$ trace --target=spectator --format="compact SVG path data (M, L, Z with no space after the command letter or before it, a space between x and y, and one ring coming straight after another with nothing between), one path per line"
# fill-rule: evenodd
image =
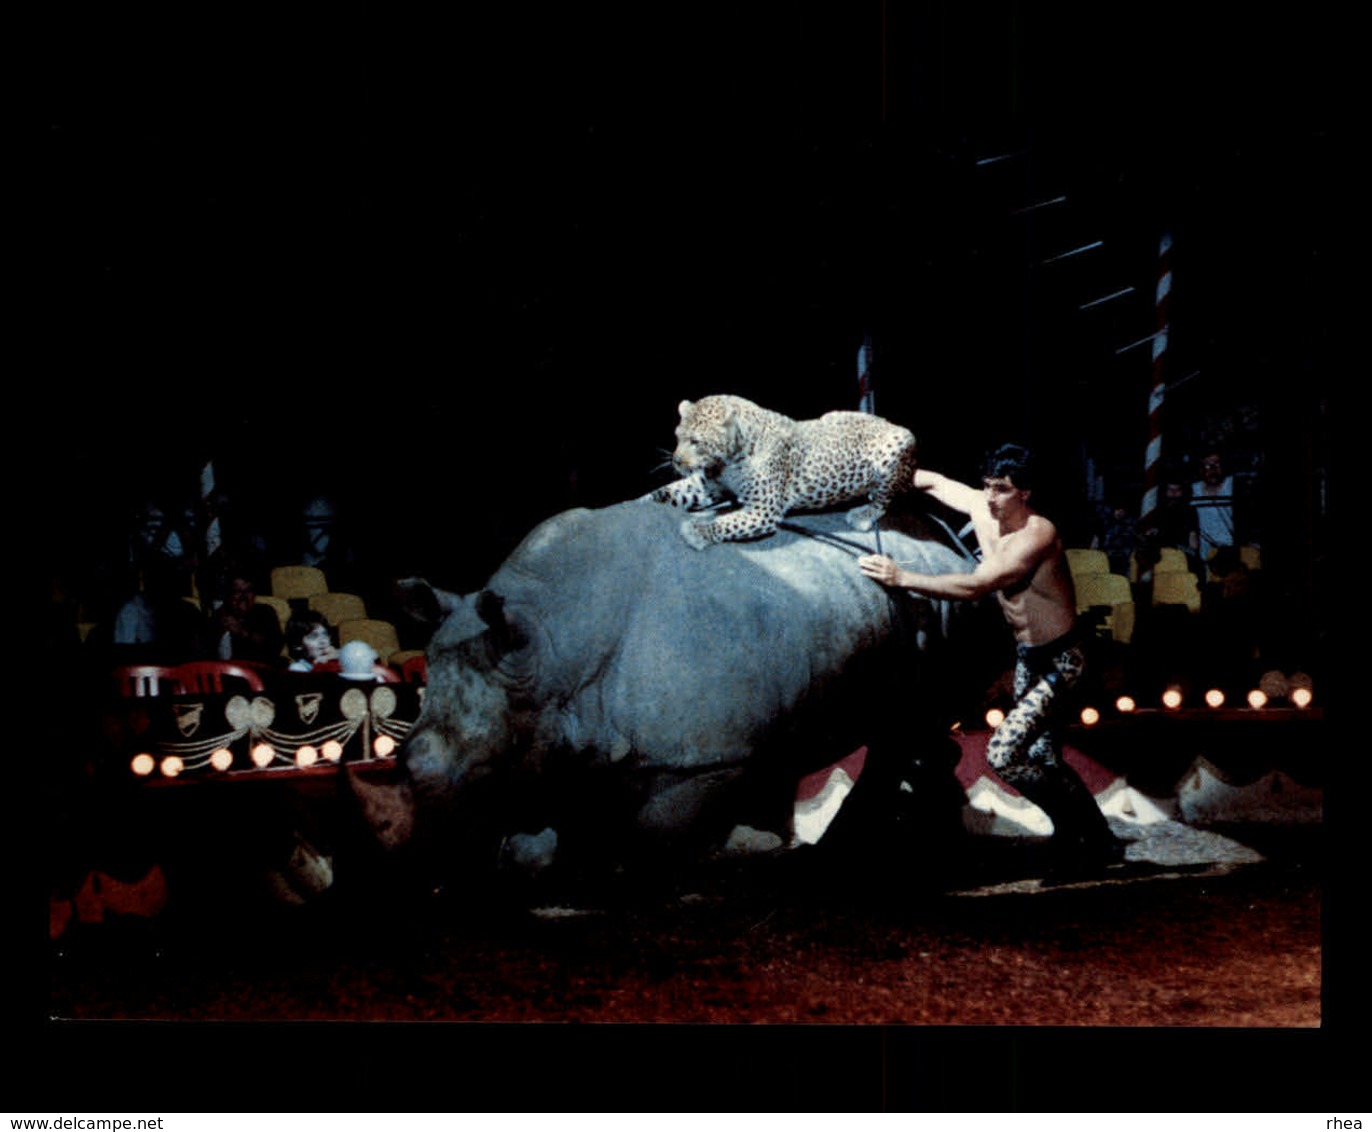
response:
M1111 571L1128 577L1129 563L1139 544L1139 534L1138 523L1127 507L1117 500L1107 507L1101 517L1101 532L1092 540L1092 547L1106 551Z
M181 551L179 537L167 527L165 514L161 506L151 500L146 500L138 508L134 516L130 542L130 563L140 565L152 558L164 554L170 557L180 557Z
M213 594L224 592L233 572L261 575L266 572L269 555L266 538L252 520L250 510L221 489L213 489L204 497L202 521L203 536L200 548L200 587L202 593Z
M203 659L208 653L203 636L201 616L193 604L186 599L189 592L189 576L172 561L149 562L144 571L144 588L125 601L115 614L110 641L118 663L151 663L176 664L195 659Z
M1201 479L1193 484L1191 504L1196 516L1196 528L1190 535L1192 550L1201 564L1207 563L1212 553L1218 549L1236 546L1234 498L1234 477L1225 471L1222 456L1217 452L1210 452L1201 461Z
M223 602L214 614L214 624L218 635L217 652L220 659L276 664L281 660L284 639L277 615L269 606L256 604L254 583L239 572L230 573Z
M1195 573L1197 566L1195 558L1194 535L1196 528L1196 515L1190 503L1186 484L1179 478L1171 477L1164 484L1160 503L1153 524L1140 534L1135 559L1138 564L1138 583L1147 587L1151 582L1153 570L1160 556L1160 547L1181 550L1187 557L1189 566Z
M289 671L296 672L340 671L339 653L326 620L322 614L314 610L306 610L292 615L286 627L286 647L291 660Z
M194 540L187 527L186 516L179 516L180 522L169 521L167 513L159 503L146 499L136 510L129 536L127 566L135 578L154 564L171 563L188 568L193 564Z
M395 674L380 664L376 650L365 641L354 640L341 648L337 647L327 622L318 611L309 610L293 615L288 623L286 633L287 648L292 660L288 671L303 673L335 673L349 680L373 682L395 682Z
M1159 545L1180 549L1194 560L1194 535L1196 528L1196 513L1190 505L1190 498L1187 486L1181 479L1174 477L1168 479L1164 486L1161 503L1157 515L1157 524Z
M359 592L364 588L364 581L359 571L357 558L345 524L331 499L317 495L306 502L300 513L299 555L294 561L323 570L332 591Z

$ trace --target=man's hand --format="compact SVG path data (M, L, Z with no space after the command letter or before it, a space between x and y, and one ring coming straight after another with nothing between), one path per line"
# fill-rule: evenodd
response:
M864 575L887 586L897 586L902 572L895 562L887 555L869 555L858 558L858 565Z
M246 624L244 619L235 611L226 606L218 610L218 619L221 630L240 637L246 635Z

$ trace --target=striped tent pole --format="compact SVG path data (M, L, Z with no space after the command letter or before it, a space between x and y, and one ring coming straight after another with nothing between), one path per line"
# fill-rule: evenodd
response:
M1171 254L1172 242L1170 233L1163 233L1159 247L1158 279L1155 295L1157 330L1152 339L1152 385L1148 402L1148 440L1145 457L1145 489L1140 514L1140 530L1148 530L1155 526L1158 507L1162 449L1162 421L1166 387L1165 376L1165 362L1169 333L1169 302L1172 284Z
M865 334L857 356L857 375L859 399L859 411L869 414L875 414L875 406L872 367L873 357L873 347L870 333Z
M873 345L870 333L865 333L857 358L857 374L859 398L859 412L875 415L875 397L873 379ZM875 550L878 555L883 553L880 531L879 520L873 526Z

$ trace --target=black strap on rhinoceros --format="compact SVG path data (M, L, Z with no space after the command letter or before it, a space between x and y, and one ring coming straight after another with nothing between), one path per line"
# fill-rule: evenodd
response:
M778 528L841 547L847 547L859 554L882 553L879 528L874 528L875 548L865 546L854 539L839 535L833 532L816 530L788 518L778 523ZM936 515L925 513L924 517L935 524L947 534L949 547L956 551L971 564L976 564L976 557L950 526Z
M873 528L874 547L869 547L858 541L856 537L844 536L832 531L819 530L791 519L784 519L778 523L778 528L837 547L849 549L857 555L883 554L879 524ZM977 565L977 557L947 523L937 516L926 510L921 512L920 517L936 525L947 537L947 545L971 566ZM887 594L893 605L900 596L909 596L908 591L887 587ZM895 621L898 632L903 631L903 620L896 616Z
M889 719L889 713L874 710L866 764L856 786L825 835L823 847L844 861L850 853L865 858L874 850L873 838L901 856L923 847L942 852L950 835L961 831L961 808L966 799L954 775L961 751L936 721L926 728L915 725L908 731L895 732L881 722ZM903 694L911 682L909 662L919 651L906 610L915 599L910 591L884 586L891 609L894 641L887 677L874 690L874 696ZM781 529L848 551L857 556L883 552L879 528L873 530L875 549L860 542L861 535L844 535L788 519L779 524ZM946 545L972 569L978 558L945 521L923 508L915 517L904 508L892 517L896 525L922 527L926 520L946 535Z

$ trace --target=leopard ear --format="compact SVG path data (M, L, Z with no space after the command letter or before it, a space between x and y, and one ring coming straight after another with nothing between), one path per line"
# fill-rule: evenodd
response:
M678 406L679 415L683 418L688 414L693 407L692 403L688 400L683 399Z
M736 406L729 406L722 420L722 425L727 441L727 447L730 452L738 451L742 443L743 433L739 423L739 413Z

